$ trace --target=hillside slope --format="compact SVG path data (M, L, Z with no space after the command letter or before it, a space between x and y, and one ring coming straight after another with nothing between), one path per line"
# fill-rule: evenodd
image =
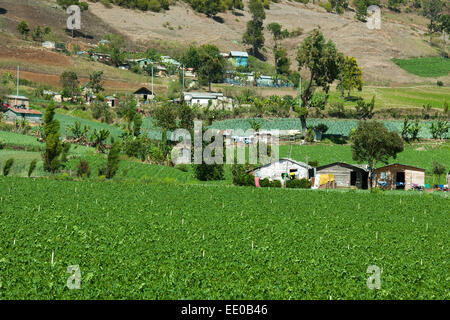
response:
M272 3L270 10L266 10L266 25L272 22L278 22L290 31L301 27L304 31L303 36L284 40L283 45L288 49L290 57L294 59L299 44L313 28L320 27L327 39L332 39L345 54L355 56L363 68L365 80L373 84L390 85L430 82L431 80L412 75L403 70L392 62L390 58L401 58L418 56L437 55L436 49L430 47L423 36L426 30L426 20L414 13L395 15L386 9L382 12L382 30L368 30L365 25L354 18L354 13L349 11L343 15L329 14L321 7L311 4L305 5L296 2L280 1L280 3ZM224 51L232 49L241 50L245 48L240 42L247 22L250 17L245 0L245 11L221 13L216 21L193 11L190 7L183 3L172 6L170 10L162 13L144 12L117 7L107 8L99 3L90 3L90 11L105 23L114 26L127 36L137 42L144 44L155 40L174 41L186 44L193 42L200 44L207 43L214 43ZM265 30L267 58L270 63L273 59L271 54L272 36ZM293 68L298 67L294 61Z

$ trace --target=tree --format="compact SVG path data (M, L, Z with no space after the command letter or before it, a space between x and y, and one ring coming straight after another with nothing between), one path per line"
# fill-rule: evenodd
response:
M114 141L112 145L110 150L108 154L106 170L106 178L109 179L113 178L117 172L119 164L120 159L119 159L121 147L121 145L120 141Z
M42 41L42 37L44 33L41 29L39 25L33 30L32 37L33 41Z
M355 8L356 14L356 18L362 22L366 22L368 1L366 0L356 0L355 2L356 10Z
M429 19L430 23L428 24L428 28L430 36L430 45L432 45L432 36L435 31L436 31L439 17L442 12L443 4L442 0L423 0L422 6L423 10L423 15Z
M93 146L96 147L97 151L102 153L105 152L106 148L105 144L107 140L110 135L109 131L105 129L94 129L94 130L91 135L90 139Z
M347 91L349 96L352 89L358 89L358 91L361 91L363 86L362 69L358 65L357 61L354 57L346 56L343 60L340 69L339 81L337 89L341 90L342 97L345 90Z
M346 0L329 0L331 7L335 12L339 14L343 14L345 10L348 6L348 1Z
M104 85L104 83L102 79L103 75L103 71L93 71L89 76L90 79L87 85L88 88L92 89L93 93L96 94L101 93L99 92L104 91L103 83Z
M439 163L435 161L433 161L432 166L432 173L436 176L437 174L438 178L438 184L440 184L440 176L446 173L446 167L442 164Z
M44 170L53 173L59 169L60 165L60 159L59 157L62 151L62 147L60 139L60 124L58 120L54 119L55 111L55 106L52 101L47 107L44 116L43 123L44 131L45 147L43 155L43 164Z
M197 72L201 83L207 83L210 91L211 91L211 83L214 82L219 81L222 79L224 67L225 63L223 58L220 54L219 50L216 46L212 45L204 45L200 47L200 58L201 64Z
M188 104L184 103L183 103L180 108L179 112L180 124L179 123L180 128L183 128L187 130L192 130L194 127L194 115L192 109Z
M357 101L357 104L355 108L356 110L355 114L357 118L363 120L370 119L373 117L374 113L373 111L375 107L375 96L373 96L370 102L365 102L365 101L361 99Z
M18 24L17 29L21 35L25 37L25 40L28 36L30 31L30 27L28 25L25 21L22 21Z
M287 52L284 48L279 47L278 49L277 47L275 53L274 51L275 59L275 65L277 74L284 75L289 75L290 73L290 63Z
M350 139L352 143L352 157L355 161L367 163L369 168L370 178L370 187L372 187L373 177L373 171L378 162L381 162L387 164L391 157L395 159L398 153L403 151L404 146L403 141L397 132L389 132L382 123L373 121L360 121L357 128L351 135Z
M196 47L191 45L184 53L181 59L181 62L185 67L190 68L194 68L194 70L197 70L201 65L200 55L199 51Z
M63 87L64 95L70 97L73 103L74 97L78 94L79 90L79 86L80 84L76 73L72 71L65 71L61 74L60 79L60 83Z
M163 105L159 106L156 108L153 116L156 122L155 125L160 128L162 129L169 130L174 130L177 128L176 119L176 112L173 106L174 105L170 103L166 103Z
M247 22L247 28L243 36L243 43L252 46L252 55L255 56L264 45L265 39L263 33L263 22L266 17L263 5L260 0L250 0L249 5L249 9L252 16L251 20Z
M445 52L446 48L446 35L449 35L450 33L450 15L448 14L442 14L439 18L437 26L437 31L438 31L442 32L443 36L443 49Z
M303 134L306 135L307 128L306 121L308 114L308 109L311 107L310 102L316 87L321 87L327 94L331 84L339 77L340 69L343 59L343 54L338 52L334 43L330 39L327 43L319 29L314 29L311 33L302 43L297 54L297 59L299 66L299 72L304 66L309 72L309 80L303 93L301 98L302 102L302 106L299 110L299 115L301 122Z

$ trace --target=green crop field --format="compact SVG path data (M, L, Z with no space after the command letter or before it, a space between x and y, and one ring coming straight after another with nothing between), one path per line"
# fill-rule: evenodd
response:
M17 178L0 178L0 299L449 299L449 238L450 218L448 214L449 200L442 195L407 192L398 193L336 192L278 189L264 189L211 186L177 186L108 182L99 183ZM69 290L66 285L70 274L66 268L77 264L81 274L80 290ZM381 269L381 289L368 290L368 267L373 265Z
M392 61L400 67L409 72L416 75L423 77L434 77L447 76L450 71L450 59L439 57L425 57L423 58L401 59L392 59Z
M349 136L351 129L358 127L358 120L311 119L307 119L307 126L314 126L320 123L326 124L328 127L327 135L332 135ZM273 130L277 129L280 130L301 130L301 124L299 119L295 118L276 118L272 119L256 119L256 120L262 121L262 129ZM216 122L210 127L217 129L231 129L235 130L238 129L247 130L251 128L249 121L251 119L231 119ZM391 131L401 132L403 125L403 121L398 120L380 121ZM419 138L432 138L431 133L429 128L432 123L429 121L421 121L421 130L419 133Z

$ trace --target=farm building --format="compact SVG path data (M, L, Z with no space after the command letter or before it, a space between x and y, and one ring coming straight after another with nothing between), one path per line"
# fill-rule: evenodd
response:
M148 89L144 87L142 87L133 93L135 97L138 101L143 101L145 104L145 102L153 99L154 97L153 92Z
M261 166L249 172L256 177L258 177L262 180L267 178L271 181L276 180L283 181L284 178L294 178L296 179L309 178L310 173L309 171L312 167L302 162L296 161L292 159L286 158L280 158L280 159L271 163Z
M105 98L105 102L109 105L108 106L113 108L119 105L119 99L117 97L111 96L106 96Z
M373 186L382 186L391 189L404 189L408 190L416 186L423 186L425 183L425 169L415 167L396 163L375 169L374 172Z
M315 178L319 175L333 175L336 187L337 188L349 188L368 189L368 171L361 167L352 165L346 163L340 162L333 163L315 168Z
M181 66L181 63L174 59L169 56L161 56L161 62L165 64L174 65L178 67Z
M228 56L231 61L234 65L239 66L246 67L248 63L248 54L247 52L235 51L230 51L230 52Z
M27 108L9 108L4 114L5 120L13 122L17 120L18 121L24 120L24 119L32 123L38 124L42 123L42 113L36 110L34 110Z
M8 105L13 106L19 106L24 108L28 108L29 106L29 100L27 97L23 96L11 95L7 95L6 97L7 103Z
M192 106L195 105L199 105L205 107L209 105L216 108L218 107L222 107L228 110L231 110L233 106L231 99L224 97L223 93L195 92L184 92L184 99L188 105Z
M128 64L128 65L133 64L137 64L140 68L144 68L149 65L153 64L153 61L150 59L146 58L143 58L139 59L128 59L126 60Z
M42 45L44 48L51 49L55 49L56 47L56 46L55 42L47 41L46 41L42 43Z
M99 53L92 53L91 56L91 58L95 61L106 63L110 63L111 61L111 56L109 54Z

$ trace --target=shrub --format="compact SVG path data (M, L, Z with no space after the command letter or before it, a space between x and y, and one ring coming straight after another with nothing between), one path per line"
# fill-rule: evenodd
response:
M117 172L119 163L119 157L121 148L121 144L120 141L115 141L112 145L110 150L108 154L106 170L106 178L109 179L113 178Z
M273 180L275 181L270 182L270 187L275 188L281 188L282 186L282 185L281 181L277 180Z
M265 178L266 179L261 179L259 183L261 187L270 187L271 181L270 183L269 179Z
M8 176L10 172L11 167L13 166L14 160L15 159L11 158L7 160L4 166L3 170L3 174L4 176Z
M87 161L80 159L80 161L78 165L77 166L77 176L82 178L87 177L89 178L91 174L91 170L90 169L89 164Z
M304 178L303 179L299 179L287 180L286 183L286 188L302 188L307 189L311 188L311 183L308 179Z
M442 81L438 80L437 82L437 86L441 86L440 87L444 86L444 83Z
M35 160L34 158L30 164L28 171L28 177L32 177L31 176L34 171L36 167L37 162L36 158Z
M232 166L232 175L233 183L234 185L243 186L253 186L255 185L254 180L254 176L246 172L250 169L248 165L244 165L236 164Z

